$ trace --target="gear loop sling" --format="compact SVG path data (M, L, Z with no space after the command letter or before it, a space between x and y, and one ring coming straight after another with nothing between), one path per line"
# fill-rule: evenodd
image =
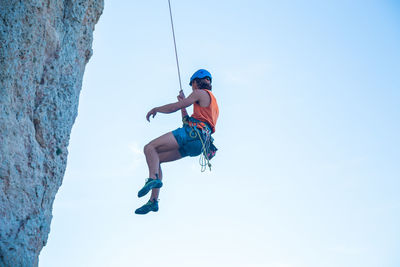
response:
M192 138L196 138L196 134L198 136L202 144L202 152L199 159L199 162L201 166L201 171L204 172L208 166L211 172L211 165L209 161L215 154L217 149L213 144L213 139L211 136L211 132L210 128L206 125L201 128L196 127L201 123L205 122L198 121L186 115L182 120L184 125L188 125L192 128L190 135ZM170 0L168 0L169 9L171 25L174 44L175 54L178 74L180 89L182 93L182 86L180 72L178 56L176 43L172 13L171 7ZM191 123L189 125L189 120Z

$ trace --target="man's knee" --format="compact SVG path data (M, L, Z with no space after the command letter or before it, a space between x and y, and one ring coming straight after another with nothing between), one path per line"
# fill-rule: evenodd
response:
M153 151L154 147L151 142L145 145L143 150L145 154L148 154L152 149Z

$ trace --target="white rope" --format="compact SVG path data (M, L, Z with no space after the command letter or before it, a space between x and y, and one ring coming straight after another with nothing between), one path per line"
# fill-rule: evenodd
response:
M179 81L180 87L180 91L182 91L182 86L180 72L178 57L176 44L174 28L173 20L172 15L170 0L168 0L170 16L171 24L172 31L174 44L175 52L177 67Z
M193 126L192 129L194 129L196 132L202 144L202 152L199 158L199 163L201 166L201 172L207 171L206 170L208 165L210 172L212 166L208 157L207 152L209 148L209 137L207 136L205 141L203 142L202 138L199 131L196 127Z

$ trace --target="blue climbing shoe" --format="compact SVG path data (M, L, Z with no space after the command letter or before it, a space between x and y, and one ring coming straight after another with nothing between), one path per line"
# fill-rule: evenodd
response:
M151 211L156 212L157 212L159 208L158 203L158 201L154 199L153 201L151 200L149 200L146 204L139 208L135 210L135 214L139 214L142 215L146 214Z
M162 180L149 178L146 181L146 182L142 189L138 192L138 196L139 198L145 196L151 189L156 188L161 188L163 184L161 181Z

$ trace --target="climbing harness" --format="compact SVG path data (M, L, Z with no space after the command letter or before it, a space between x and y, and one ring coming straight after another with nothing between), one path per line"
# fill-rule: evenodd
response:
M179 62L178 58L176 42L174 28L173 20L172 15L170 0L168 0L170 16L171 25L173 37L175 52L177 68L179 81L180 87L180 91L183 91L182 88L181 78L180 73Z
M188 116L185 116L182 120L184 125L188 125L192 129L189 135L192 138L200 137L199 138L202 144L202 149L201 154L199 159L199 163L201 166L201 172L204 172L208 165L210 172L212 166L210 160L215 156L217 149L214 145L210 127L205 123Z

